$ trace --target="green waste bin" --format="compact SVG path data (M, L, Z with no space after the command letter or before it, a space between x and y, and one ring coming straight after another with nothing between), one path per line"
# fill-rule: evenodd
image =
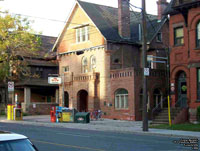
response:
M76 123L89 123L90 121L90 113L88 112L78 112L77 114L76 112L75 119Z

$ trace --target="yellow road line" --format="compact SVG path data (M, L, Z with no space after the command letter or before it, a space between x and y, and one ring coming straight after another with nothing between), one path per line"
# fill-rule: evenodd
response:
M36 142L45 144L49 144L53 145L66 147L70 148L83 149L87 150L100 151L105 151L107 150L99 149L92 148L86 147L76 146L72 145L60 144L50 142L35 140L31 140L32 142Z

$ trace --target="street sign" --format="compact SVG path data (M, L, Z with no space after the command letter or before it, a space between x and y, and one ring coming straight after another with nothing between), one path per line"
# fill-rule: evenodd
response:
M145 76L149 76L150 75L149 72L149 68L144 68L144 74Z
M61 84L61 78L59 77L48 77L48 83L51 84Z
M13 92L14 90L14 82L8 82L8 90L9 92Z

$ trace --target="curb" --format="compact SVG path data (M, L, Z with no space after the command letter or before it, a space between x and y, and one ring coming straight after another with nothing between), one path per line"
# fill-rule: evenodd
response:
M79 128L70 126L68 127L65 126L65 125L58 123L50 123L52 122L46 123L41 122L35 121L37 122L25 121L12 121L4 120L0 120L0 122L7 123L12 123L24 125L28 125L41 126L55 128L53 127L62 128L76 129L83 130L99 131L108 132L122 133L127 134L138 134L143 135L158 136L173 137L177 137L184 138L182 137L192 138L196 138L200 139L200 135L199 137L191 135L185 134L181 134L183 135L173 133L173 130L169 130L171 131L171 134L161 133L150 132L152 131L145 132L136 130L127 130L129 131L117 129L113 130L109 129L103 129L96 127L89 128L87 127L83 127ZM155 129L148 129L151 130L157 130ZM82 125L81 122L80 125ZM187 132L189 132L188 130Z

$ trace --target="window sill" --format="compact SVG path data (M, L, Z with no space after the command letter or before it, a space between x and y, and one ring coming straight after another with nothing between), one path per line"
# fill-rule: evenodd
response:
M80 44L83 44L89 42L91 40L86 40L88 41L76 42L72 45Z
M122 108L124 109L116 109L115 107L115 111L125 111L130 110L128 108L126 109Z

